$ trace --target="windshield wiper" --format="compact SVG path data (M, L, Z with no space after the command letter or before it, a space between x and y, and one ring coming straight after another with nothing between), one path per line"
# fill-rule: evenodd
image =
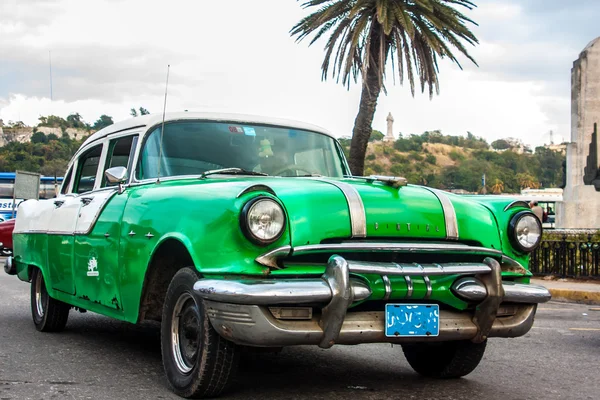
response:
M268 176L268 174L244 169L235 167L227 168L211 170L206 171L200 175L200 180L210 175L217 174L221 174L244 175L251 175L264 176Z

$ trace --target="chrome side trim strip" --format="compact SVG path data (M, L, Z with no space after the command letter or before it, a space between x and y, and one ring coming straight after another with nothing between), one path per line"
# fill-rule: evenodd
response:
M428 276L424 276L423 278L425 282L426 286L426 293L424 299L429 299L432 293L432 285L429 277Z
M428 190L436 196L441 203L444 214L446 231L446 235L447 239L452 240L459 240L459 235L457 217L454 207L448 196L442 191L425 187L424 189Z
M512 202L505 207L503 211L505 212L512 208L520 207L524 207L529 208L529 204L525 201L521 200L517 200Z
M411 279L410 276L406 275L404 276L407 286L407 291L406 298L410 299L412 297L413 291L413 284Z
M384 284L385 290L385 294L383 300L389 300L392 291L391 284L391 283L387 275L383 275L382 278Z
M316 180L328 183L335 186L342 191L347 200L350 216L352 238L362 238L366 237L366 215L364 205L358 191L351 185L343 182L317 178Z

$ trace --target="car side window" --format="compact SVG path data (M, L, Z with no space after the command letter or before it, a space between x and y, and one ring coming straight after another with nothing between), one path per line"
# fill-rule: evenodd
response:
M121 166L127 168L129 172L131 169L131 164L138 136L136 135L132 135L112 140L109 144L109 153L104 170L115 167ZM103 177L102 187L114 186L118 184L110 184L104 175Z
M77 178L72 192L79 194L93 190L96 176L102 151L102 145L97 145L86 152L79 157Z
M73 168L73 166L71 166L71 167L64 178L62 187L60 191L61 194L66 194L70 184L72 176Z

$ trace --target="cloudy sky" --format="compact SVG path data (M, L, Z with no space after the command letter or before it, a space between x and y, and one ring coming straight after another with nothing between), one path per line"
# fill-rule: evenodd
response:
M116 120L127 118L131 107L143 106L153 112L161 112L167 64L172 64L167 111L219 111L248 113L296 119L321 125L339 136L350 136L358 107L360 88L355 86L348 90L333 81L322 82L320 71L324 42L296 44L289 34L290 27L307 13L296 0L175 0L161 2L144 0L0 0L0 116L5 122L21 120L32 126L40 115L80 113L86 121L93 122L101 114L111 115ZM388 94L380 97L373 127L385 132L387 114L391 111L395 119L394 133L417 133L437 129L449 134L464 134L468 131L491 140L504 137L517 137L534 146L549 141L549 131L554 131L556 140L570 138L570 69L579 52L599 34L600 0L474 0L479 7L467 14L480 25L473 28L481 43L470 51L480 67L463 60L464 71L444 61L440 65L441 94L430 100L426 93L411 97L409 88L388 82ZM52 61L53 101L50 98L49 50Z

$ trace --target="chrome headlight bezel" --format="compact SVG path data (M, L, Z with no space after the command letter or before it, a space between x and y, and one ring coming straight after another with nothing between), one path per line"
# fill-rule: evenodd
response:
M265 246L275 242L282 236L286 228L287 220L285 211L280 203L268 196L258 196L248 201L242 209L240 216L240 227L245 236L252 242L261 246ZM281 228L276 235L268 238L260 237L252 230L250 222L251 214L255 207L261 202L266 202L277 208L282 217Z
M540 244L542 239L543 230L542 225L539 219L536 215L529 211L521 211L512 217L509 223L508 233L512 246L518 251L522 253L530 253L534 251ZM519 241L517 231L519 228L519 223L526 218L534 222L537 226L540 232L539 236L537 240L533 245L528 247L524 245Z

